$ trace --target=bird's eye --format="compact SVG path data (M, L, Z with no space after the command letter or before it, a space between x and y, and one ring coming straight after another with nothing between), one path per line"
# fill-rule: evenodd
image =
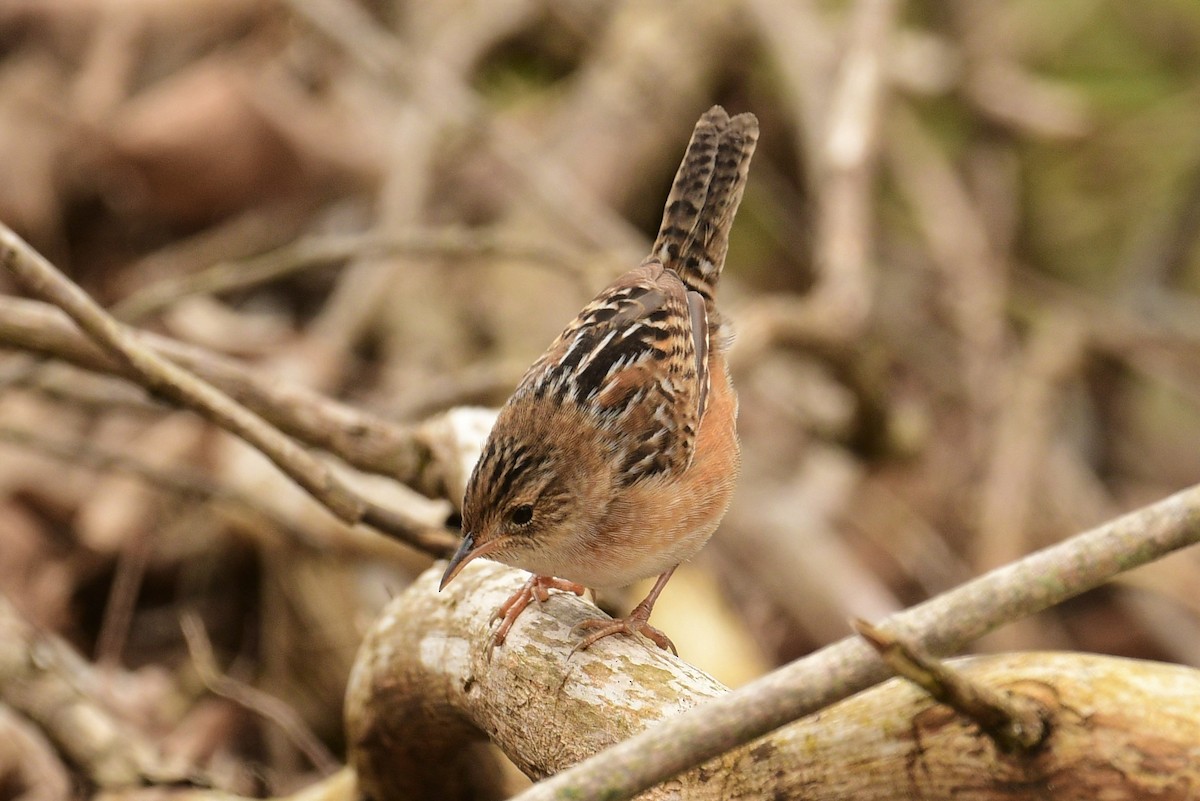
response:
M513 509L510 514L510 519L512 523L519 526L523 526L528 524L532 521L533 515L533 507L529 504L523 504Z

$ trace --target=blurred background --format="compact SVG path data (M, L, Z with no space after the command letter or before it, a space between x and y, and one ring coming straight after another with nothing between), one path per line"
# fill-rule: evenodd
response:
M708 548L670 583L654 615L687 659L733 686L849 633L848 617L876 618L1200 480L1200 6L1194 0L943 2L776 0L447 0L435 3L335 0L7 0L0 4L0 217L124 321L249 363L263 382L305 386L407 428L462 406L498 407L529 364L596 291L644 257L694 120L713 103L757 114L763 131L722 282L721 303L739 334L730 358L740 398L744 469L732 510ZM294 790L323 768L271 715L217 684L201 665L205 642L227 682L268 692L325 743L324 768L340 760L340 702L357 642L380 606L432 560L372 534L347 532L242 443L122 382L48 359L34 331L4 324L0 309L0 591L29 620L60 634L123 685L112 702L146 731L248 794ZM1191 551L1139 570L1096 592L990 635L979 650L1071 649L1200 664L1200 556ZM431 526L455 525L458 497L363 474L355 483ZM0 301L24 294L0 273ZM0 775L17 776L11 756L0 753Z

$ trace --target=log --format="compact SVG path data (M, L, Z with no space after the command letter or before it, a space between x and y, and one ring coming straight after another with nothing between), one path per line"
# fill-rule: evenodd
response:
M489 649L492 613L527 575L483 560L469 566L444 593L437 593L439 568L431 569L386 608L361 648L347 694L347 730L351 758L363 795L376 800L411 797L468 798L496 797L498 768L484 745L489 739L533 779L548 776L666 718L727 691L701 671L641 640L612 636L586 652L570 653L579 636L571 628L598 611L584 600L563 594L527 609L501 648ZM1088 654L1040 652L974 657L952 661L969 679L1027 697L1039 705L1048 724L1048 737L1031 753L1005 753L976 726L904 680L893 679L727 753L639 796L646 799L893 799L901 796L928 799L1185 799L1200 789L1200 671L1180 666Z

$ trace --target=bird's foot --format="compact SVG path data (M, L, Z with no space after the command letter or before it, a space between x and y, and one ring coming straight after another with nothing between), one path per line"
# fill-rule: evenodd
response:
M581 597L586 590L581 584L553 577L533 575L529 578L522 587L515 592L501 605L493 616L492 621L500 619L501 623L492 639L492 647L502 645L514 623L527 606L536 599L540 603L546 602L550 596L549 590L554 589L572 593Z
M650 610L639 604L627 618L611 619L586 619L576 626L577 629L591 629L595 630L573 648L572 653L587 649L600 640L615 634L633 635L641 633L662 649L670 651L678 657L678 651L668 636L660 630L648 624Z

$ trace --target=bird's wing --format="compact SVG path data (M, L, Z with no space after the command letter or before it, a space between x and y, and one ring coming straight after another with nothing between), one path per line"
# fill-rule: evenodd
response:
M679 276L651 258L613 283L591 301L526 374L515 394L546 397L557 404L577 404L606 440L620 483L628 485L658 474L680 474L690 466L708 389L707 357L708 327L704 299L686 288Z

